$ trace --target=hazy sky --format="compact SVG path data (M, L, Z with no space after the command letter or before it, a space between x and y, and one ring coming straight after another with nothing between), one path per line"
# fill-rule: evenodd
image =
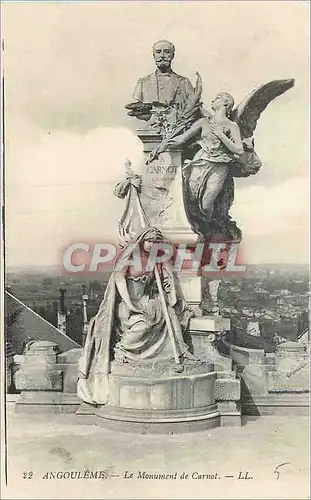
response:
M141 161L141 143L135 136L136 120L128 118L123 106L130 100L137 79L153 71L152 45L157 39L168 38L176 45L175 70L195 82L195 72L199 70L203 79L203 99L207 105L216 92L224 90L234 94L237 104L256 86L273 79L295 77L295 87L273 102L261 117L255 134L256 150L263 162L262 170L255 176L237 181L235 201L231 214L243 231L243 248L248 262L307 262L308 194L308 123L309 113L308 90L308 2L293 1L245 2L111 2L3 3L2 20L5 49L4 55L6 124L6 188L7 260L9 265L58 264L62 248L72 241L102 241L115 235L115 226L125 203L112 195L112 187L123 175L123 163L128 156L137 169Z

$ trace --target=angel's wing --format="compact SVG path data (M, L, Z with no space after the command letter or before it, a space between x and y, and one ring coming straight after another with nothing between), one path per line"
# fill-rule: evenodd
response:
M262 112L268 105L271 101L288 90L289 89L294 86L295 79L275 80L262 85L256 89L242 101L240 105L234 109L231 115L231 119L239 124L242 138L247 138L252 136L257 124L257 122Z

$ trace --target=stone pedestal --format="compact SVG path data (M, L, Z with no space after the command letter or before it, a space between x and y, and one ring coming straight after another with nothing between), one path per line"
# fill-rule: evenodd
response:
M220 425L225 426L241 426L240 387L240 380L236 379L236 374L232 369L232 359L221 354L218 350L217 346L225 332L230 330L230 319L219 316L203 316L192 318L190 322L190 329L192 341L194 349L194 354L204 360L208 360L214 364L214 369L216 373L215 392L215 396L220 414Z
M275 354L275 366L276 370L268 372L268 388L269 392L282 393L294 392L295 393L309 392L309 357L307 353L306 346L298 342L286 342L279 345Z
M309 359L306 347L296 342L287 342L279 345L275 353L267 353L262 349L252 349L236 345L223 341L228 347L237 375L241 382L241 402L243 415L308 415L309 409Z
M159 363L160 374L154 364L148 368L141 366L141 375L135 366L137 375L125 372L132 369L112 363L112 372L109 377L110 393L109 402L104 406L93 408L89 405L82 405L77 414L81 416L92 416L94 423L115 430L144 433L167 433L188 432L207 429L220 425L220 416L215 398L215 390L216 374L213 370L213 365L209 363L185 363L183 372L179 373L175 372L173 362L170 362L171 367L166 367Z
M190 331L194 350L194 354L200 357L200 359L208 360L214 364L216 371L232 371L232 361L230 357L226 357L219 353L217 349L217 344L221 339L223 333L230 330L230 319L219 316L203 316L199 317L195 317L190 320Z
M142 173L142 181L141 202L150 224L158 227L169 240L176 244L196 244L198 236L192 231L184 211L181 150L172 150L160 154L159 158L147 165L143 165ZM179 277L185 298L190 307L195 311L196 315L201 315L201 278L193 273L181 272ZM150 153L161 141L161 136L153 131L147 130L138 130L137 134L143 143L144 148L145 160L146 161Z
M22 391L62 391L63 385L63 372L55 368L56 360L56 356L59 351L58 345L52 342L46 341L35 341L26 350L23 361L23 365L19 371L15 374L15 385L17 390Z
M167 150L160 154L159 157L147 165L144 165L141 173L142 177L142 181L141 202L150 224L157 227L174 243L188 242L195 243L197 239L197 235L192 232L184 210L182 183L182 169L181 150ZM137 134L143 143L145 158L146 161L150 153L161 141L161 136L151 130L138 130Z
M231 369L231 360L225 358L219 354L216 347L217 335L230 328L230 321L219 316L205 317L200 316L200 311L196 311L198 315L191 320L190 331L194 341L195 359L183 359L182 365L176 365L173 360L148 363L129 363L120 364L112 362L109 377L109 399L106 405L81 404L77 414L80 419L112 429L123 431L145 433L170 433L202 430L221 425L241 425L241 417L239 408L240 392L240 384ZM181 151L162 152L156 160L143 166L140 200L149 223L159 228L166 237L176 244L184 243L195 244L198 236L192 232L184 210ZM187 303L197 310L201 303L201 278L181 270L179 277ZM146 161L151 151L161 142L161 137L150 130L139 130L137 134L143 143Z
M16 400L15 411L29 413L74 413L79 405L79 401L76 395L78 372L78 360L81 355L81 349L77 348L62 354L59 351L59 346L53 342L45 341L37 341L28 346L24 355L15 356L15 373L14 377L15 387L20 393Z

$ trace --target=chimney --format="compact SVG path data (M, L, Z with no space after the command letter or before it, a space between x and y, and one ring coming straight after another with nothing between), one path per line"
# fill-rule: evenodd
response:
M82 285L82 289L83 293L82 297L83 305L83 321L82 340L82 345L84 346L87 334L88 328L87 306L88 296L86 292L86 285Z
M61 287L59 291L60 293L59 308L57 314L57 326L60 331L65 334L66 334L66 316L65 301L65 297L66 289L62 288Z

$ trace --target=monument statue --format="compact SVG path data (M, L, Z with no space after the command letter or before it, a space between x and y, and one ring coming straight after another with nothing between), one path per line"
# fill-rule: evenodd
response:
M178 74L173 71L171 66L175 53L175 48L172 42L164 40L160 40L153 45L153 55L157 69L151 74L139 79L134 90L133 96L136 101L125 107L130 110L128 114L143 120L149 121L149 126L160 126L160 122L163 120L170 122L174 122L188 101L194 94L194 90L189 79Z
M170 42L162 40L154 44L153 53L157 68L154 73L138 80L134 95L136 102L125 106L130 110L128 114L148 121L149 126L157 130L161 138L146 159L146 166L160 157L161 153L177 148L182 151L183 186L182 186L185 214L194 233L209 239L219 238L223 241L240 241L242 236L241 232L228 213L234 200L234 177L245 177L256 174L262 165L254 149L253 135L260 115L272 100L284 93L294 85L294 79L272 81L258 87L234 109L234 98L227 92L219 92L211 104L211 111L206 111L201 103L202 81L198 72L195 89L189 80L174 73L171 66L175 51L174 45Z
M109 376L112 361L118 364L126 363L130 365L129 370L143 364L166 363L172 366L181 365L184 359L194 360L191 350L191 341L188 332L189 320L194 314L187 306L182 294L178 281L169 262L164 263L152 271L147 271L148 254L153 243L163 240L163 236L157 228L147 227L130 244L138 248L142 263L142 271L134 270L131 265L119 271L117 267L127 249L126 245L116 263L116 267L111 276L102 302L96 316L91 319L82 357L80 361L80 375L78 383L78 396L85 402L95 404L106 404L109 398Z
M196 145L198 150L192 159L185 160L183 166L185 211L193 230L198 234L210 238L220 238L226 241L241 241L241 231L228 214L234 198L234 177L245 177L257 173L261 166L261 162L254 150L254 143L253 136L260 114L275 97L279 96L294 85L294 79L273 81L259 87L238 106L234 109L234 98L225 92L218 93L211 104L212 112L197 120L182 133L176 134L175 129L170 131L171 137L163 137L162 144L157 149L157 154L165 148L182 147L186 150L189 145Z
M293 87L294 79L271 81L258 87L238 105L234 108L234 98L227 92L219 92L212 101L210 110L204 109L201 101L202 89L202 79L198 72L195 88L191 92L189 79L183 79L176 87L171 65L174 54L174 47L170 42L160 41L154 45L154 56L158 68L154 74L139 80L134 93L137 102L127 106L130 115L147 120L150 127L155 130L154 135L137 131L144 145L145 165L141 194L143 206L154 225L159 226L174 237L177 233L181 239L187 231L198 235L200 242L218 241L227 244L227 252L232 242L239 243L243 233L229 214L234 198L234 177L246 177L256 174L263 165L255 150L253 137L259 117L271 101ZM214 295L211 299L214 311L218 310L217 290L219 285L214 284ZM180 186L180 196L176 195L176 178ZM202 266L208 263L204 261Z
M228 217L227 212L229 207L225 206L230 198L228 194L229 186L224 187L228 174L229 165L238 159L244 152L239 126L229 118L234 104L234 98L229 93L219 93L212 102L213 116L199 119L185 132L170 140L168 146L180 146L196 135L199 136L197 143L201 147L191 161L186 161L184 165L184 176L187 195L191 196L189 206L194 208L193 212L192 225L198 233L202 233L200 222L204 224L204 236L208 233L207 227L225 222L224 217ZM218 213L215 205L217 198L219 208ZM236 234L234 240L239 235Z

